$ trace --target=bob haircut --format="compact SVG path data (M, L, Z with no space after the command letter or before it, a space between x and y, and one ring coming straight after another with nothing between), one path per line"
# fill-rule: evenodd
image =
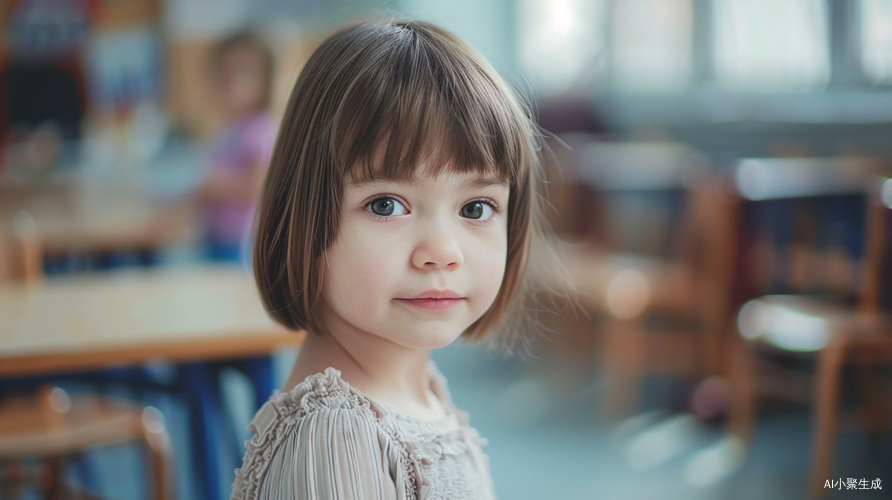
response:
M541 214L542 165L538 155L540 136L522 102L489 64L469 45L441 27L417 21L356 22L337 29L321 42L300 73L287 104L258 207L253 262L255 277L264 305L273 319L291 330L306 329L317 334L326 330L318 321L324 275L324 255L338 235L344 185L375 179L409 179L423 163L434 175L444 171L478 173L499 178L509 184L508 243L505 273L499 293L488 310L462 334L466 340L477 341L503 330L503 343L510 347L517 336L517 329L508 329L507 319L523 318L525 292L529 291L527 267L533 243L545 235Z

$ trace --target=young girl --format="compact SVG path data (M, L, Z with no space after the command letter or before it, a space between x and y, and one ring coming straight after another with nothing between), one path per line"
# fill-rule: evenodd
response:
M541 239L537 131L512 91L481 56L454 35L427 22L361 22L333 32L312 55L295 84L278 137L259 206L254 265L260 295L273 318L290 329L307 331L306 340L285 387L260 409L251 424L255 433L234 483L233 499L493 499L495 494L481 438L451 401L443 378L429 359L429 350L450 345L459 335L473 342L496 336L507 344L519 333L512 321L522 317L523 300L529 288L525 271L535 242Z
M226 38L215 47L211 55L211 65L216 84L218 103L230 124L211 142L208 174L198 192L205 209L206 251L211 260L237 261L253 217L254 207L271 154L276 132L274 123L268 112L273 70L273 58L271 50L258 36L248 31L241 31Z

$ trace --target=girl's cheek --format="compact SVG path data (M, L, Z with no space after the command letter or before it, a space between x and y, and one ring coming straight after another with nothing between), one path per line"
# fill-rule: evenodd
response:
M363 285L371 286L375 284L366 282L371 280L380 283L386 278L389 270L402 252L401 238L393 234L393 229L379 226L386 226L391 223L383 223L368 221L354 228L352 234L351 256L352 266L356 275L363 277Z

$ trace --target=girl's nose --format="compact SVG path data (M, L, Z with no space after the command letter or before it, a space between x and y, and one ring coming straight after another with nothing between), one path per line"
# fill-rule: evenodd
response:
M441 269L452 270L460 267L463 263L463 255L458 241L454 238L445 230L431 231L416 247L412 255L412 263L416 268L426 270L437 270Z

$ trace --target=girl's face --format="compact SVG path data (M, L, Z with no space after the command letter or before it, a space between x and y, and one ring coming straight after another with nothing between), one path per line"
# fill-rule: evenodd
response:
M473 173L457 174L444 172L434 178L421 167L413 181L377 181L345 187L340 231L332 247L326 252L327 266L323 279L324 323L333 334L368 334L402 346L417 349L432 349L449 345L469 326L484 314L496 298L504 275L507 251L507 214L509 191L507 183Z
M226 113L233 117L240 117L262 108L262 100L266 83L264 74L263 63L255 52L247 48L233 48L221 56L218 71L218 91L221 103Z

